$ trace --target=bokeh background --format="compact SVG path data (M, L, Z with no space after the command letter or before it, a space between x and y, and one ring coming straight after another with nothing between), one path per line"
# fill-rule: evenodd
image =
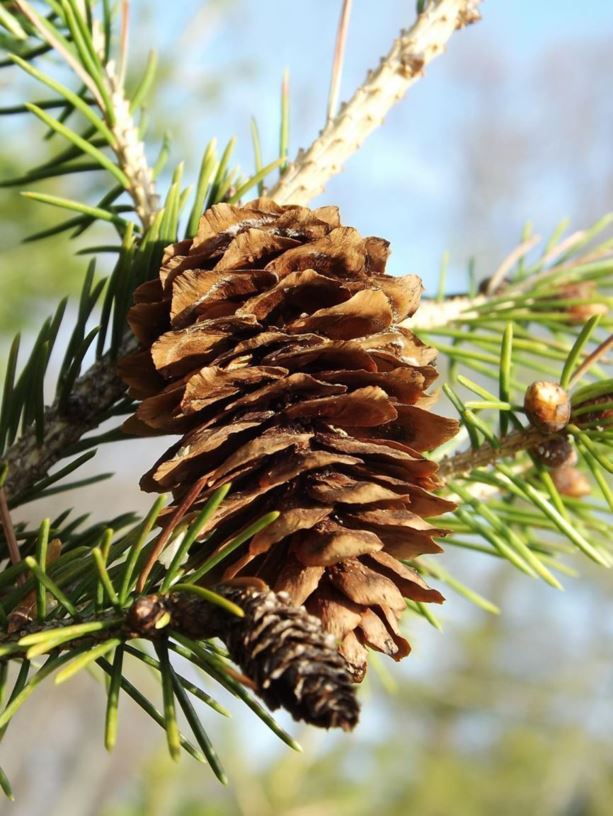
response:
M163 732L128 701L122 701L119 746L109 758L101 744L104 698L92 677L80 676L56 690L51 684L20 711L0 749L0 762L12 780L18 802L0 804L0 814L60 816L316 816L341 815L498 816L608 816L613 810L613 578L582 560L563 594L474 554L442 556L460 578L502 608L501 616L490 615L452 594L441 612L442 634L416 620L408 621L415 652L402 666L375 666L362 691L365 715L352 736L314 732L280 719L303 744L304 752L296 755L275 740L263 724L231 701L232 721L202 712L232 779L227 790L186 755L177 767L166 756ZM443 253L448 250L450 291L463 291L470 262L484 278L517 242L527 221L544 236L565 216L579 229L613 208L613 6L609 0L487 0L481 23L454 36L448 49L316 202L339 204L345 223L392 241L392 273L418 272L432 293ZM161 65L150 107L150 142L152 159L165 132L172 136L172 159L185 161L187 178L195 176L203 147L212 135L222 143L237 135L236 159L246 172L253 167L248 120L258 118L266 162L277 156L281 72L289 68L291 88L291 154L314 138L324 121L333 45L340 6L339 0L183 0L177 3L132 0L132 71L142 70L149 47L159 50ZM78 292L85 264L74 250L98 242L89 236L72 246L63 237L36 244L21 244L26 235L55 223L58 214L23 199L11 188L0 195L0 345L4 348L16 328L28 339L61 295ZM354 0L341 98L346 98L387 49L395 33L414 18L411 0ZM91 465L91 472L114 470L115 478L70 498L80 513L88 511L95 518L148 506L136 487L139 475L157 456L156 442L140 441L103 449ZM57 148L31 119L1 119L0 176L15 176ZM2 105L23 100L24 89L12 72L1 72ZM66 506L64 495L56 505L30 505L21 511L33 522ZM45 189L69 196L76 182L60 179ZM157 694L157 685L145 673L138 682Z

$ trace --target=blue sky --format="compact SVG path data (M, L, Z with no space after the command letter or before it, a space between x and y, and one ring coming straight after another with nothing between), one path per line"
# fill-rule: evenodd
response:
M491 236L482 256L483 236L463 226L463 184L467 184L464 149L470 140L471 117L479 111L481 132L487 112L487 72L500 72L500 82L490 78L496 97L492 115L509 119L508 138L514 126L543 115L541 98L533 90L548 78L547 55L571 61L574 49L579 49L572 71L586 78L593 68L582 58L593 42L603 45L613 32L613 4L606 0L539 2L527 0L489 0L482 5L483 21L453 36L448 53L430 66L426 76L390 114L386 123L347 164L345 172L333 180L319 202L339 204L344 221L367 233L381 235L392 242L392 273L418 272L432 288L443 250L450 249L452 283L461 288L468 255L473 253L487 264L511 250L527 217L546 232L575 209L562 161L540 174L518 167L509 199L498 215L495 253ZM288 67L291 77L291 153L310 142L323 123L328 90L331 56L341 2L314 0L300 5L280 0L236 0L218 3L187 2L174 5L171 18L136 0L133 14L150 13L155 45L173 54L173 93L160 95L155 104L167 112L168 125L180 142L176 157L185 159L188 171L195 172L202 147L213 134L223 143L232 135L239 137L235 156L245 171L252 168L249 119L256 115L261 132L266 162L275 158L278 134L279 86L283 70ZM414 19L414 3L407 0L355 0L350 24L341 99L348 98L367 72L387 50L395 34ZM564 132L565 111L553 111L543 125L540 149ZM484 160L506 165L507 158L495 141L483 144ZM137 43L142 48L149 47L148 36ZM532 177L520 185L522 173Z

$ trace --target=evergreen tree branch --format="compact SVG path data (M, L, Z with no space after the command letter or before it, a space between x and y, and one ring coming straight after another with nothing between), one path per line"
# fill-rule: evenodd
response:
M438 475L445 480L450 480L468 474L474 469L494 464L500 460L512 457L523 451L533 450L539 445L559 435L541 431L533 427L529 427L524 429L515 431L501 438L498 445L486 443L477 448L459 452L443 458L439 463Z
M414 25L400 34L378 67L369 73L365 82L355 92L353 96L327 124L309 148L299 152L297 158L287 169L278 183L268 194L280 203L306 204L323 190L330 178L340 172L347 159L360 148L367 136L381 125L388 112L422 76L425 68L431 61L442 53L455 30L481 19L477 7L481 0L432 0L418 17Z
M17 7L29 20L40 38L55 50L90 92L97 105L110 132L109 145L115 154L118 169L126 179L124 186L134 203L135 210L145 231L149 228L159 207L159 200L155 190L152 171L147 162L143 143L134 122L131 107L126 97L123 81L124 73L123 67L117 72L115 63L111 60L104 62L103 55L98 54L92 64L82 64L52 25L39 15L26 0L18 0ZM74 102L74 94L42 73L31 68L21 60L21 67L39 80L67 98L69 102ZM125 54L125 39L126 25L122 29L122 54ZM92 32L93 47L95 37ZM120 62L124 61L120 54Z
M235 585L222 584L211 590L191 584L177 584L172 593L139 595L127 606L79 613L69 604L64 618L23 616L23 603L8 617L7 631L0 634L0 660L25 659L46 655L59 667L66 666L56 677L56 682L63 682L102 653L133 639L149 641L165 650L173 639L180 644L193 642L205 661L203 668L207 671L207 640L218 638L227 646L229 658L247 674L242 682L254 688L272 710L283 707L296 718L325 728L336 727L351 730L357 722L359 710L352 678L343 659L338 653L334 637L324 632L320 621L303 608L291 605L287 595L270 591L265 585L254 581ZM32 557L26 561L39 582L48 583L64 606L69 603ZM224 660L217 660L217 679L236 676ZM0 714L0 727L8 722L14 711L10 705ZM158 664L162 682L174 671L171 666Z
M75 74L89 90L99 107L103 109L104 101L99 89L88 71L71 52L54 29L45 18L41 17L31 5L25 0L15 0L15 4L18 9L30 22L39 35L41 40L62 57Z
M67 451L87 433L97 427L108 415L109 409L125 394L125 386L118 377L110 354L106 354L77 379L66 404L57 398L52 405L47 407L44 414L45 434L44 442L40 444L34 428L29 428L5 453L3 460L9 468L5 486L6 492L12 501L18 500L19 496L27 492L40 480L45 477L51 467L66 455ZM131 341L123 349L127 352L135 346Z
M8 447L2 459L9 467L5 490L12 501L29 491L85 434L94 429L108 416L108 412L125 393L125 386L116 373L116 356L107 353L77 379L71 392L68 405L58 398L52 405L46 407L44 415L45 437L42 445L37 437L35 428L28 428L12 446ZM473 298L466 296L455 296L443 301L424 301L415 316L404 322L404 326L416 331L448 325L460 316L469 316L472 308L485 303L487 297L480 295ZM124 335L118 357L135 350L136 344L128 329Z
M476 3L471 0L435 0L420 16L415 26L398 39L387 57L351 101L328 126L310 151L292 165L278 187L278 197L284 197L291 179L303 186L302 168L308 167L311 151L328 153L326 139L333 147L330 155L336 167L338 145L347 139L348 127L353 127L355 118L361 119L366 126L365 135L381 123L385 109L401 96L418 77L424 65L439 53L455 28L477 19ZM6 489L11 501L29 491L68 450L86 433L96 427L126 390L115 374L115 354L104 356L88 371L76 380L68 403L58 399L44 411L44 440L40 440L40 429L27 427L20 438L5 453L4 460L9 467ZM118 167L127 179L126 187L145 232L151 227L159 206L152 175L122 84L112 61L106 62L96 84L90 75L85 83L84 68L50 26L34 11L26 0L20 0L20 9L26 14L42 40L53 46L91 91L113 136L110 146L116 155ZM126 353L133 343L127 329L120 344L120 354ZM302 190L303 198L316 194L312 183L309 191ZM464 304L455 303L451 308L457 310L464 308ZM359 148L359 142L353 142L350 153ZM441 310L439 303L432 314Z

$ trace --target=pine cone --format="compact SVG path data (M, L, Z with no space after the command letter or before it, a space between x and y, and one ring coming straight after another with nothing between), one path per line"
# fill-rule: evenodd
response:
M441 549L432 539L445 533L423 519L453 509L453 504L428 492L437 487L436 464L421 456L456 434L457 422L428 411L433 398L423 393L438 374L432 364L436 352L398 324L417 309L422 288L417 276L393 277L384 273L389 243L379 238L362 238L354 229L340 226L337 208L323 207L314 211L261 198L240 207L220 203L203 214L196 237L167 248L159 277L138 288L128 320L143 349L122 361L119 369L133 396L143 400L125 430L138 435L174 433L183 435L140 481L147 491L171 491L177 504L198 479L207 478L193 512L221 485L231 480L233 489L201 534L208 539L192 555L192 563L201 562L261 514L274 509L282 511L279 519L252 539L248 547L210 576L214 584L238 576L261 577L273 590L287 592L293 604L306 606L338 640L339 650L359 681L366 670L366 646L400 659L411 650L399 632L397 618L408 600L440 603L444 598L404 561Z

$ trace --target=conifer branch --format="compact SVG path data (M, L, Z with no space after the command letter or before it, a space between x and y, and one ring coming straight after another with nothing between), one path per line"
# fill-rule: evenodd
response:
M125 386L116 373L115 358L107 353L75 381L68 408L58 399L45 409L45 438L41 445L33 428L28 428L13 445L8 448L2 459L8 466L6 485L7 494L12 500L24 493L46 475L50 468L64 456L68 450L88 432L95 429L113 406L125 394ZM452 297L443 301L425 300L415 315L404 322L404 326L414 331L426 330L450 324L460 316L470 316L472 308L484 304L487 298L481 294L475 297L461 295ZM136 348L135 341L127 330L118 356L129 353Z
M139 136L124 89L126 35L126 6L122 7L122 29L119 73L112 59L102 64L101 55L98 55L99 64L97 81L64 44L52 27L42 19L26 0L17 0L16 6L29 20L41 39L55 50L90 92L110 130L110 146L116 156L118 168L126 178L126 189L132 200L144 230L149 228L159 207L159 199L155 192L152 172L147 162L143 143ZM53 87L53 83L42 74L35 74L38 79Z
M476 468L485 467L506 458L512 457L523 451L529 451L558 435L541 431L531 426L511 433L501 438L497 447L487 442L477 448L459 452L451 456L447 456L440 461L438 475L446 481L469 473Z
M182 188L182 166L177 167L162 207L153 184L168 154L166 143L151 170L135 117L155 70L153 58L131 98L125 92L129 0L122 1L118 61L110 61L112 5L105 2L101 21L79 0L65 0L44 20L27 0L16 0L34 39L58 54L81 81L76 93L20 58L13 61L60 97L24 106L72 146L11 185L72 172L102 168L111 173L115 185L96 206L39 193L29 197L78 212L79 217L35 237L75 227L77 235L97 219L114 223L121 237L119 258L101 303L99 327L88 328L105 285L89 266L52 406L44 408L44 378L66 304L44 323L27 363L17 372L18 341L11 348L0 414L0 443L4 451L0 495L5 564L0 577L0 663L19 659L24 667L0 717L0 733L38 683L53 673L60 683L94 662L109 675L106 745L115 742L118 695L122 688L165 730L173 758L181 746L226 778L186 692L223 711L207 693L177 673L168 655L172 649L247 703L285 742L293 743L246 692L252 687L272 709L281 706L314 725L354 727L358 712L351 681L364 675L363 645L402 657L409 645L396 629L395 615L378 617L392 584L401 592L400 605L438 625L426 602L443 600L419 575L430 575L492 612L493 606L421 555L438 550L434 538L449 530L448 543L501 557L525 573L560 588L558 555L579 550L601 565L612 566L613 529L602 511L613 505L609 484L613 383L602 369L611 346L610 328L611 240L579 254L610 221L605 220L560 242L560 229L533 264L526 258L539 240L529 232L476 294L471 277L470 295L445 296L444 272L435 297L401 325L420 337L393 330L368 371L351 367L372 349L335 348L351 356L337 383L300 361L287 395L272 384L254 398L302 423L302 407L292 392L297 380L318 391L303 403L331 424L364 413L365 428L388 427L389 445L344 431L316 439L308 455L295 451L296 473L268 468L275 455L280 466L288 448L271 449L268 443L297 445L275 430L261 448L235 456L222 449L220 471L202 473L207 459L183 444L149 475L156 489L171 489L176 506L163 510L164 496L126 534L114 535L133 521L122 517L78 531L84 519L45 519L37 532L11 520L10 507L49 493L90 484L105 473L67 484L66 476L94 454L93 445L121 438L121 429L85 436L104 420L134 406L116 372L116 360L137 348L125 321L135 285L151 287L164 246L177 241L189 191ZM309 203L443 49L455 29L479 19L478 0L432 0L418 3L419 17L335 117L334 110L342 59L338 47L327 124L315 142L286 169L288 122L287 80L283 84L280 159L263 167L255 130L256 174L245 181L231 165L232 139L218 160L213 140L204 152L186 235L195 235L201 212L220 202L233 204L281 163L281 179L271 192L278 202ZM325 298L309 318L359 323L373 303L372 327L387 325L389 311L410 315L419 297L417 280L405 291L369 287L343 302L346 311L325 315L339 292L313 267ZM472 447L460 452L455 420L426 413L429 395L418 389L434 370L416 360L429 333L447 363L445 389ZM543 430L528 407L526 375L543 377L569 398L565 427ZM311 542L305 537L298 572L310 582L314 566L318 593L291 597L267 588L293 587L291 574L280 573L277 553L295 555L292 525L315 520ZM125 653L159 672L164 704L163 714L128 679L121 665ZM418 452L436 450L446 495L437 497L401 475L415 470L429 489L436 486L435 464L393 445L411 432ZM346 595L344 643L324 634L324 617L337 589ZM249 219L221 227L213 250L227 252L226 239L254 223ZM568 463L588 489L574 493L555 477ZM267 236L273 256L280 240L309 239L302 226ZM380 550L388 536L394 546L407 532L416 539L401 557ZM64 122L73 109L89 120L85 132L72 131ZM181 735L175 714L181 708L201 751ZM83 359L98 331L97 362L79 377ZM308 258L326 274L339 258L318 252ZM232 433L238 424L221 397L220 426ZM345 558L347 530L367 560ZM175 432L177 413L170 412L151 432ZM351 493L356 505L386 503L384 509L339 510ZM230 319L220 330L224 345L237 349ZM365 256L379 248L363 268L377 269L382 243L375 240ZM135 637L154 645L159 659L128 642ZM141 299L144 329L157 305ZM29 659L45 655L48 660L29 677ZM249 272L261 274L254 259L265 258L254 243ZM428 522L434 509L447 517L439 529ZM230 261L224 273L240 273L239 294L247 276ZM406 339L408 354L397 358L394 344ZM391 374L390 359L415 381ZM210 272L220 261L205 255L203 268ZM72 462L48 475L58 460L75 456ZM412 489L407 516L397 508ZM238 303L221 286L224 307ZM220 303L198 304L216 314ZM63 106L57 120L44 111ZM228 653L207 640L221 638ZM197 365L181 351L177 360ZM149 414L159 421L159 402ZM225 663L228 655L244 674ZM234 369L220 358L224 374ZM132 202L115 202L125 192ZM476 381L459 372L475 371Z
M469 295L462 294L449 296L442 300L434 299L423 299L416 313L411 317L403 321L402 326L416 332L429 330L446 326L456 321L460 318L465 319L476 316L475 308L485 305L488 299L486 295L477 295L473 297Z
M97 427L108 415L109 410L124 395L125 387L116 374L114 362L108 353L88 369L76 382L66 405L58 397L53 404L44 410L45 436L43 443L39 442L34 428L28 428L13 445L8 448L3 457L3 461L9 467L5 487L9 499L13 502L43 478L54 464L67 455L67 451L87 433ZM123 350L127 352L136 344L130 339Z
M281 200L289 196L292 184L300 186L301 201L308 201L327 180L326 173L337 172L346 157L359 148L362 138L348 141L348 133L360 121L364 137L381 124L384 114L420 76L424 66L444 49L444 45L455 29L478 19L477 0L434 0L420 15L414 27L400 36L387 56L351 100L326 127L321 136L307 152L300 155L287 171L273 193ZM26 428L20 438L6 452L3 458L9 467L6 489L11 500L30 489L85 434L98 425L125 390L115 373L115 355L106 355L76 380L70 400L70 410L59 400L45 409L44 420L45 434L42 443L33 427ZM104 64L103 80L110 107L98 91L94 96L111 129L113 140L110 145L117 158L118 167L128 179L127 188L144 231L151 226L159 206L151 171L146 160L143 144L133 120L131 110L113 62ZM420 328L430 327L445 317L445 308L439 303L428 313L421 309ZM21 10L29 12L29 18L43 40L49 42L50 33L25 0L20 1ZM58 51L72 69L81 77L82 69L60 41ZM465 309L467 304L450 301L449 310L454 314ZM122 354L133 344L127 330L124 335ZM310 177L314 169L313 161L318 161L318 178Z
M16 617L17 625L0 634L0 659L20 659L31 653L32 647L40 654L62 652L73 653L80 659L81 650L94 650L95 645L112 642L117 645L135 638L165 645L172 637L181 642L191 638L197 643L217 637L227 645L230 658L246 672L248 682L273 710L283 706L296 718L324 728L337 727L350 731L358 722L359 708L351 675L337 649L334 637L323 630L320 621L303 608L291 605L286 594L272 592L264 586L246 585L218 585L213 592L188 584L189 591L177 591L167 595L140 595L129 607L56 620L32 620ZM216 597L213 604L206 596Z
M414 25L401 33L377 68L369 72L367 78L334 118L330 120L309 148L301 151L269 195L279 203L306 204L323 190L330 178L340 172L347 159L360 148L365 139L380 126L389 111L423 75L426 66L443 52L454 31L480 19L477 7L481 0L432 0L418 17Z

